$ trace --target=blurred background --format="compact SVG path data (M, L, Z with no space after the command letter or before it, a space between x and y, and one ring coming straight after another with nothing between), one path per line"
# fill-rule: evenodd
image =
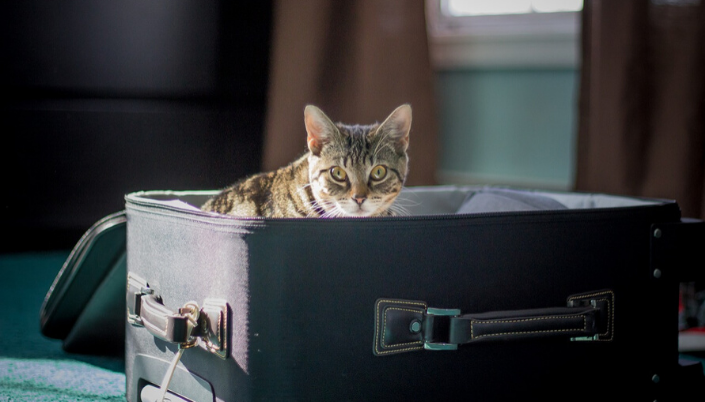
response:
M302 0L219 1L215 0L63 0L28 0L4 3L0 29L3 140L0 149L3 164L0 220L5 235L0 252L69 249L95 221L124 207L124 195L132 191L219 189L246 175L286 164L305 150L303 107L315 103L336 121L365 124L381 120L400 104L410 102L415 112L411 138L411 173L407 185L483 184L566 191L586 191L677 199L685 216L703 217L704 109L705 5L699 0L558 1L542 0Z
M4 3L0 21L3 60L1 76L3 141L0 152L4 167L0 206L3 231L10 234L0 247L7 251L39 249L70 249L87 229L101 217L123 209L125 193L153 189L200 189L224 187L227 183L260 168L267 90L272 11L271 1L251 1L69 0L59 3L41 0Z

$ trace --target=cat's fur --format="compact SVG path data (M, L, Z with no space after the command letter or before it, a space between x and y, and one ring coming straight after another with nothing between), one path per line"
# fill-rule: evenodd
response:
M272 172L257 174L226 188L203 205L202 210L238 216L285 217L362 217L395 215L392 205L402 188L408 171L408 158L407 151L411 121L411 109L409 105L399 106L382 124L364 125L349 125L333 122L317 107L308 104L304 112L304 123L308 134L307 141L309 151L291 164Z

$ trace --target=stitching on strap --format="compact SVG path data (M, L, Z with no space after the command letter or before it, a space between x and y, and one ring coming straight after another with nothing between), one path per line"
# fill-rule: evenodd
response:
M387 313L389 310L406 311L406 312L419 313L419 311L402 308L393 307L385 308L384 315L384 323L383 327L386 334L386 327ZM401 343L386 345L384 342L384 336L381 341L383 347L396 347L408 345L412 345L423 344L423 340L410 342Z
M584 315L582 318L583 324L582 328L578 327L574 328L566 328L551 330L520 331L497 333L475 336L474 331L474 326L482 324L505 323L511 323L535 321L579 317L578 315L565 315L561 316L548 316L514 320L516 319L484 321L479 321L471 320L471 339L477 339L487 337L505 335L516 335L538 333L556 333L573 331L578 330L585 330L586 326L586 321Z
M379 307L380 303L397 303L402 304L413 305L421 307L425 310L427 306L425 303L417 302L409 302L397 300L387 299L381 299L377 301L375 308L375 339L374 348L376 353L380 355L383 354L417 350L422 348L422 346L415 347L411 348L397 349L388 351L379 350L378 346L380 344L379 340L380 332L379 328L380 322L379 316L380 314ZM386 310L385 312L385 321L386 319Z
M605 339L597 339L597 341L612 341L614 337L614 305L616 304L614 301L614 291L608 290L609 291L604 291L575 296L568 299L571 300L581 299L604 295L611 295L610 298L597 299L602 301L603 300L608 303L608 310L610 310L610 319L607 324L607 332L604 334L598 334L599 336L610 334L610 337Z

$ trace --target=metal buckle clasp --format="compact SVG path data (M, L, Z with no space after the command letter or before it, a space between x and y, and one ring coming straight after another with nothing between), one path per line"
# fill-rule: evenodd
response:
M593 307L593 308L597 308L597 302L593 298L589 300L568 300L568 307L573 307L589 305ZM589 336L573 337L570 338L570 341L597 341L600 339L599 334Z
M445 309L428 307L426 311L426 316L435 316L452 317L456 317L461 315L460 309ZM436 342L424 341L424 349L433 351L452 350L457 350L459 344L449 343Z

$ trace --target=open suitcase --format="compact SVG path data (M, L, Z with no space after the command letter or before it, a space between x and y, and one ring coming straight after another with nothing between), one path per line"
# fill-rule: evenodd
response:
M126 269L126 295L117 322L126 323L125 350L128 401L157 400L163 390L171 401L401 401L611 400L614 391L630 400L676 400L702 382L702 366L682 367L677 356L678 283L701 275L705 225L701 220L682 219L676 201L593 194L544 192L483 187L436 186L407 188L400 198L410 216L356 219L242 219L202 212L196 208L215 192L148 191L126 196L126 213L113 215L114 222L126 218L126 260L118 249L111 258L113 269ZM65 319L61 306L68 303L59 291L78 276L77 261L67 263L47 296L42 312L42 332L58 337L88 318ZM107 287L107 274L80 288ZM86 240L81 253L90 256Z

